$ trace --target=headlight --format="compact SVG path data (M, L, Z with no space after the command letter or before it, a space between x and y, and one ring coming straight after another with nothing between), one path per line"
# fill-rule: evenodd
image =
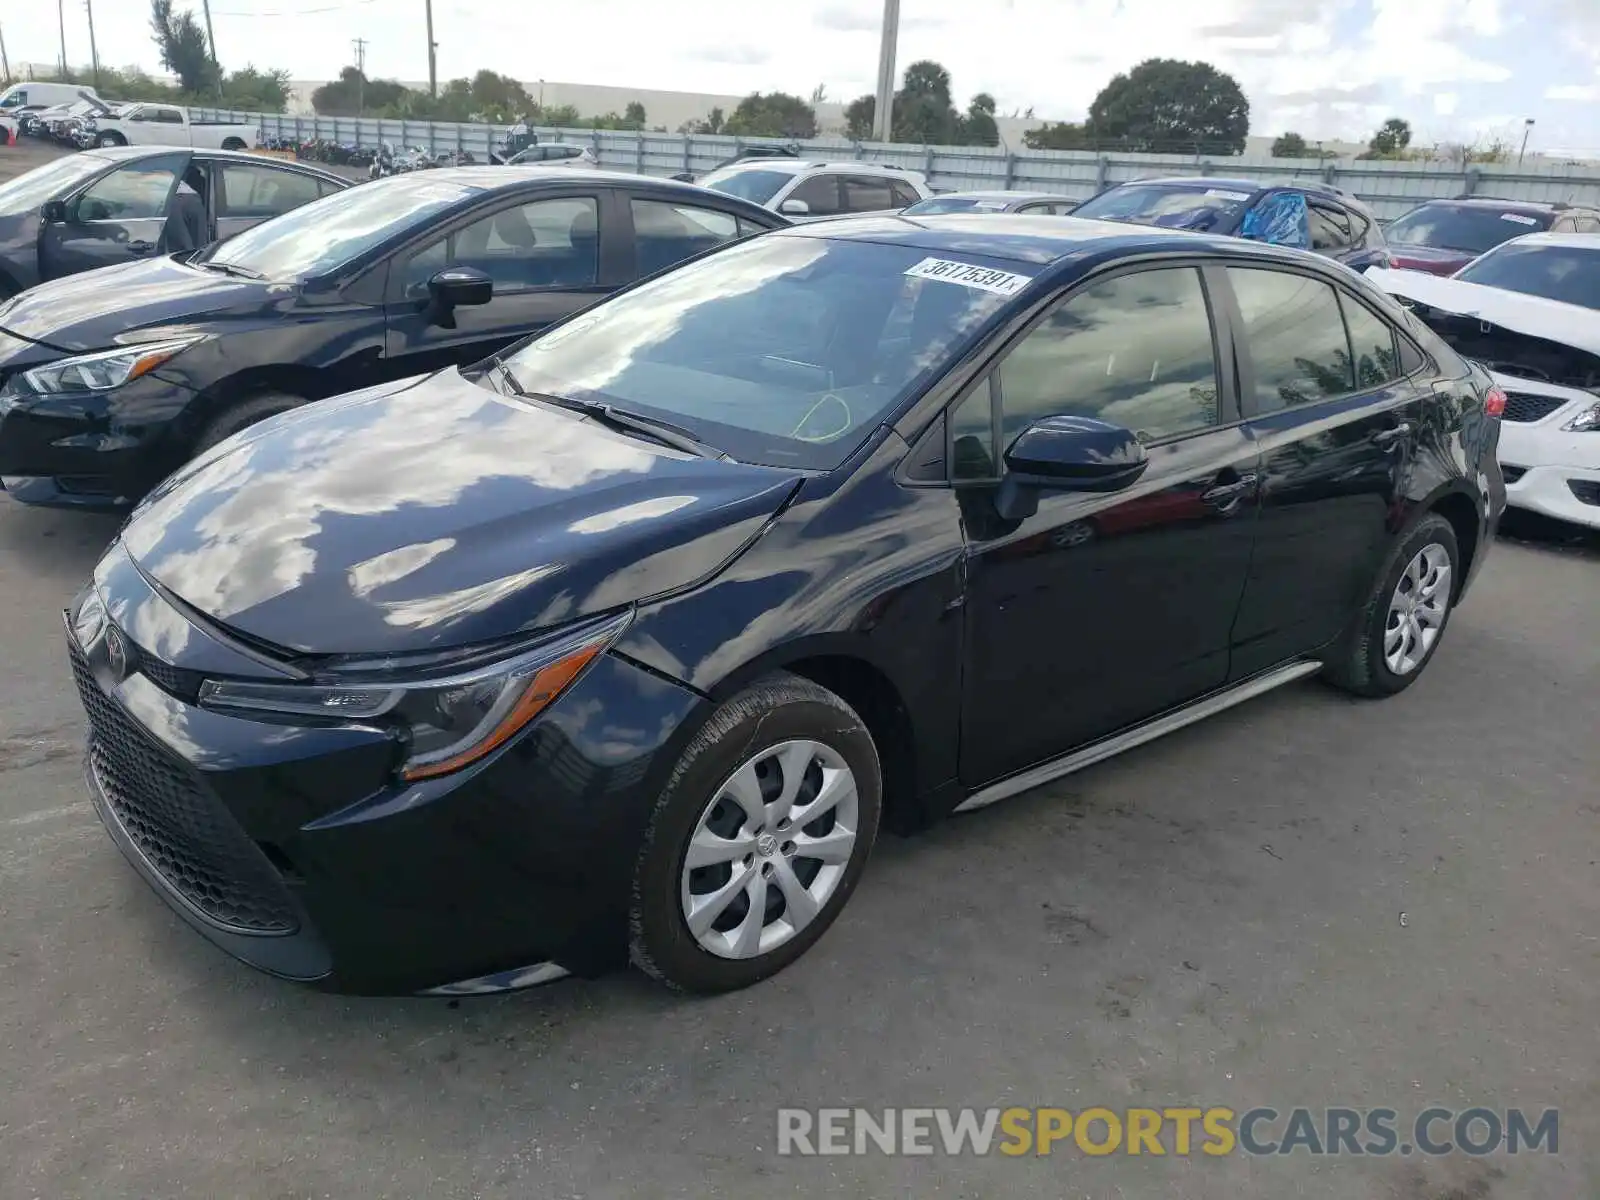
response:
M199 704L209 709L240 714L261 713L341 719L385 720L399 725L408 737L407 757L400 773L408 782L450 773L481 759L513 737L553 703L621 633L632 616L626 613L586 626L499 661L465 671L428 678L343 679L328 683L288 684L206 680L200 689ZM370 673L359 668L340 673L353 676Z
M1562 427L1564 431L1573 432L1591 432L1600 431L1600 403L1596 403Z
M66 392L105 391L122 386L148 373L202 339L198 336L187 337L121 347L55 361L24 372L21 378L34 393L50 395Z

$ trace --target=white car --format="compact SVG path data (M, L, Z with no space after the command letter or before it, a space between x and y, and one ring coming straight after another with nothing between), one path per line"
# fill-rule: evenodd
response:
M558 143L540 143L525 148L506 160L506 165L534 165L550 167L596 168L599 164L592 147Z
M259 135L259 128L252 124L194 119L189 109L174 105L138 103L115 109L97 101L97 111L84 119L81 126L89 144L102 148L130 145L166 145L199 149L247 150L256 147Z
M696 181L699 185L751 201L796 221L809 221L845 215L896 212L933 194L922 173L864 161L822 162L808 159L764 158L735 162L710 172Z
M1447 279L1412 271L1373 269L1366 277L1398 298L1457 350L1487 367L1507 397L1497 452L1506 481L1508 505L1600 530L1600 234L1536 234L1516 238L1492 249Z

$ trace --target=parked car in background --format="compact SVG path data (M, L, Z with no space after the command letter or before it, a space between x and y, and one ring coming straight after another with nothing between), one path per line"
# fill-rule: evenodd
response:
M481 992L634 963L676 989L717 993L759 982L805 955L850 900L882 825L904 831L1011 796L1317 671L1359 696L1387 697L1419 678L1490 549L1501 505L1490 380L1347 269L1266 246L1055 217L846 218L773 232L668 271L469 371L416 376L287 413L230 439L167 481L133 515L67 613L68 654L88 719L88 785L111 838L176 912L221 948L277 975L353 991ZM1057 537L1102 516L1103 537ZM374 183L324 205L355 207Z
M0 95L0 114L15 114L26 109L38 109L75 103L86 94L91 97L98 96L94 88L76 84L35 81L16 81Z
M1600 234L1529 234L1501 243L1446 280L1414 271L1384 271L1368 273L1375 283L1408 303L1411 311L1463 355L1485 364L1507 396L1498 452L1510 506L1591 528L1600 528Z
M738 162L711 172L697 181L699 186L755 202L798 222L830 217L897 211L933 194L920 173L863 161L822 162L802 159L770 158Z
M505 165L594 168L600 165L592 147L560 143L541 143L526 148L507 159Z
M195 119L189 109L180 106L138 102L113 111L102 104L100 110L83 121L83 129L94 145L104 148L129 145L185 146L200 149L245 150L255 147L259 139L259 127L253 124Z
M263 221L350 186L349 180L306 164L246 154L161 147L96 150L61 158L0 184L0 301L46 280L226 239ZM183 206L190 194L199 208L189 246L175 240L174 211Z
M348 188L192 255L163 257L36 287L0 310L0 482L18 501L111 508L132 502L185 460L255 421L312 400L478 360L639 278L710 249L787 223L756 205L670 181L610 173L479 166L404 174Z
M1009 212L1051 215L1066 215L1082 201L1074 198L1054 193L1022 191L960 191L936 194L907 207L902 214L906 216L922 216L969 212Z
M1454 274L1479 255L1513 239L1533 232L1578 233L1600 233L1600 210L1555 202L1514 201L1483 197L1427 201L1386 225L1384 233L1393 267L1445 276Z
M41 108L30 108L21 110L19 117L21 132L26 136L54 140L58 125L72 118L81 118L95 109L99 102L81 98Z
M1296 181L1292 184L1269 184L1249 179L1181 177L1132 181L1112 187L1079 205L1072 214L1087 219L1113 220L1233 236L1314 251L1360 271L1389 264L1385 233L1368 207L1350 194L1318 182Z

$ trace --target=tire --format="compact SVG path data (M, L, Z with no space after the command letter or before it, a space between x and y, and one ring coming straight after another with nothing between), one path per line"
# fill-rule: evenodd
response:
M1442 516L1430 512L1406 533L1388 553L1354 624L1330 656L1322 676L1335 686L1362 697L1386 697L1406 689L1420 676L1443 639L1460 581L1460 554L1453 526ZM1410 600L1416 624L1407 628L1406 596L1437 596L1443 592L1442 607ZM1447 576L1438 577L1441 553L1447 567Z
M126 139L118 133L111 131L98 133L95 142L96 148L108 148L126 145Z
M762 678L718 708L687 747L657 801L637 861L630 919L630 958L643 971L677 991L713 994L747 987L778 972L803 955L838 917L863 872L878 830L882 791L879 757L869 731L856 712L837 695L800 677L781 672ZM748 849L742 857L723 847L710 852L718 860L689 871L686 860L691 843L720 846L719 836ZM776 822L787 794L797 813L820 804L815 821ZM687 910L698 901L706 923L699 937L691 930ZM796 923L798 894L815 913ZM830 863L803 853L808 845L830 855ZM782 786L792 774L798 795ZM745 797L751 809L731 798L736 790ZM716 895L732 897L718 906Z
M211 448L235 433L264 419L305 403L304 398L285 393L272 392L259 394L225 409L204 426L195 444L193 452L197 455Z

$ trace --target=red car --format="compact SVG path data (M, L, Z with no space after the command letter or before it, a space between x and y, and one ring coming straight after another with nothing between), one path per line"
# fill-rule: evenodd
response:
M1516 236L1542 231L1600 233L1600 211L1559 202L1514 201L1483 197L1465 197L1426 202L1389 224L1384 231L1393 268L1415 270L1448 277L1485 252Z

